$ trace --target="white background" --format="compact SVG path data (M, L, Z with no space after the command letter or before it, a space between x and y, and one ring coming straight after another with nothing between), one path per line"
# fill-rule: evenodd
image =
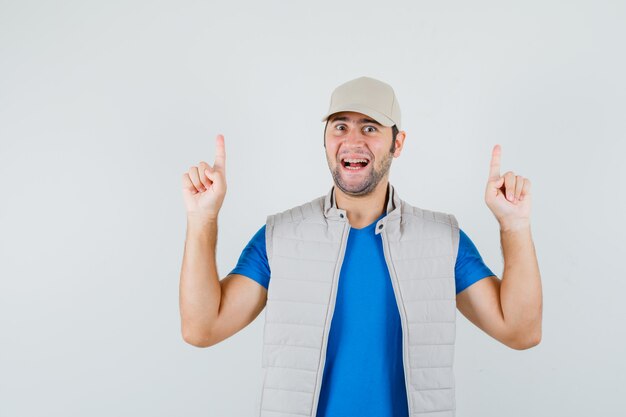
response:
M502 173L511 170L533 181L532 231L541 270L544 294L543 340L536 348L515 352L486 335L459 314L456 358L457 416L623 416L626 380L623 260L626 204L623 192L626 115L626 5L620 1L523 1L286 2L126 1L0 1L0 413L1 417L52 416L251 416L259 387L264 312L250 326L220 344L204 350L188 345L181 338L178 287L186 223L181 191L181 174L201 160L213 163L216 133L226 137L228 191L219 220L218 263L221 277L229 273L246 243L270 215L325 194L332 184L322 146L323 116L335 85L365 74L390 83L397 93L407 134L404 152L392 165L391 180L401 197L416 206L455 214L490 268L501 277L502 263L498 224L483 200L492 145L502 144Z

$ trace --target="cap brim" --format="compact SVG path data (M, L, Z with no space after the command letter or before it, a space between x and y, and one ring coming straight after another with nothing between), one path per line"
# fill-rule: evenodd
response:
M347 111L351 111L361 113L371 117L382 125L388 127L392 126L396 124L395 122L385 115L377 111L367 107L360 104L354 104L350 105L345 105L338 108L333 109L322 118L321 121L325 121L333 114L340 112Z

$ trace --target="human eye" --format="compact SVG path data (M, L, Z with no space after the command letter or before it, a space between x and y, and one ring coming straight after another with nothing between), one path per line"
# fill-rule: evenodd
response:
M364 127L365 130L369 132L375 132L377 130L376 127L369 125ZM367 129L373 129L368 131Z
M345 124L341 123L336 125L335 124L335 129L342 130L346 129L345 128Z

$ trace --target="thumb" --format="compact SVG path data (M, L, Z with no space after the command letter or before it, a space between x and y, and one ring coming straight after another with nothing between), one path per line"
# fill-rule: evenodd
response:
M209 166L205 171L206 174L209 179L212 182L223 180L223 175L220 169L216 169L215 167L211 167Z
M495 190L495 195L498 196L499 194L503 194L503 192L499 189L503 186L504 182L504 176L501 176L500 178L494 181L492 181L492 189Z
M501 191L499 189L503 186L504 182L504 176L502 176L497 179L488 181L487 188L489 190L491 190L491 192L495 191L497 196L497 194Z
M215 176L216 177L214 168L213 168L209 166L209 167L204 171L207 177L213 182L215 180Z

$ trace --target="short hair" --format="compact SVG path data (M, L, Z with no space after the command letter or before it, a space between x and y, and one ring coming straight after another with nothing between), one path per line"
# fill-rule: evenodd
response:
M392 127L392 145L390 149L390 153L394 153L396 149L396 138L399 132L399 130L395 124Z

